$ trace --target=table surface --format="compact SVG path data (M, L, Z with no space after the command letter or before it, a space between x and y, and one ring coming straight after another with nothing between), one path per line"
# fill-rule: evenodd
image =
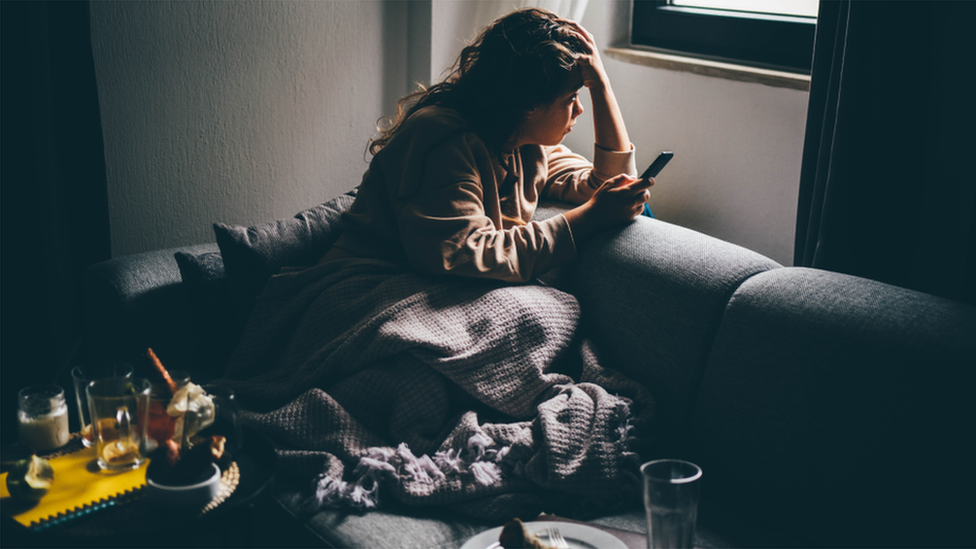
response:
M215 537L230 537L242 529L228 525L251 504L266 494L273 483L276 455L269 442L256 432L245 429L243 450L233 458L240 472L238 484L231 495L216 507L198 516L181 514L157 507L144 497L119 505L98 510L40 530L31 530L18 523L6 511L2 515L2 547L66 546L88 547L215 546ZM195 538L198 543L187 543L186 537Z

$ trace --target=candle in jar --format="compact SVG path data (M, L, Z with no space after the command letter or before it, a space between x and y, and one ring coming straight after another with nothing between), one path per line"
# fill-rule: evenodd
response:
M63 389L55 385L38 385L22 389L18 395L18 433L20 442L36 451L49 451L66 445L70 438L67 407L64 397Z

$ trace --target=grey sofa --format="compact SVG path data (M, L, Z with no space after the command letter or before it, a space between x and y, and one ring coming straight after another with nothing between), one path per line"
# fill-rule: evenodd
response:
M976 412L976 307L864 279L811 269L785 267L757 253L667 222L642 217L622 228L607 231L581 244L577 262L546 275L545 281L573 293L581 302L584 330L601 352L605 363L646 384L656 398L659 435L652 457L682 457L700 464L705 474L696 543L708 547L808 546L974 546L974 423ZM218 377L242 320L215 243L117 258L89 268L87 284L88 351L94 356L130 358L152 346L171 366L191 370L197 378ZM304 489L280 474L273 496L292 521L281 529L281 546L296 545L299 532L316 544L333 547L460 547L469 536L496 525L455 515L448 509L387 508L363 514L328 510L309 515L299 511ZM353 198L345 195L327 203L314 222L326 227L307 236L326 249L337 235L336 219ZM175 257L177 253L216 261L205 280L185 281ZM643 510L637 505L629 511L592 520L596 524L644 532ZM549 205L539 215L555 215L561 206ZM300 213L298 226L311 223Z

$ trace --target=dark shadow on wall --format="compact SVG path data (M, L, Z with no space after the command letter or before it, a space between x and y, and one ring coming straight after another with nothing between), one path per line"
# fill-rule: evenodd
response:
M0 250L0 314L0 388L0 416L3 444L16 441L16 391L28 384L58 382L70 393L61 371L82 352L82 278L85 266L110 257L107 196L103 145L90 37L88 1L4 1L0 2L0 45L2 145L0 149L0 218L2 222Z

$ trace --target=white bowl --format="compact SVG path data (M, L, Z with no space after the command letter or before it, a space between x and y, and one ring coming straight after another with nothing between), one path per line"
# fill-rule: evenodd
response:
M220 490L221 470L217 464L211 464L214 473L204 481L190 485L166 485L157 483L147 477L147 492L151 501L162 506L178 508L195 509L202 508L213 500Z

